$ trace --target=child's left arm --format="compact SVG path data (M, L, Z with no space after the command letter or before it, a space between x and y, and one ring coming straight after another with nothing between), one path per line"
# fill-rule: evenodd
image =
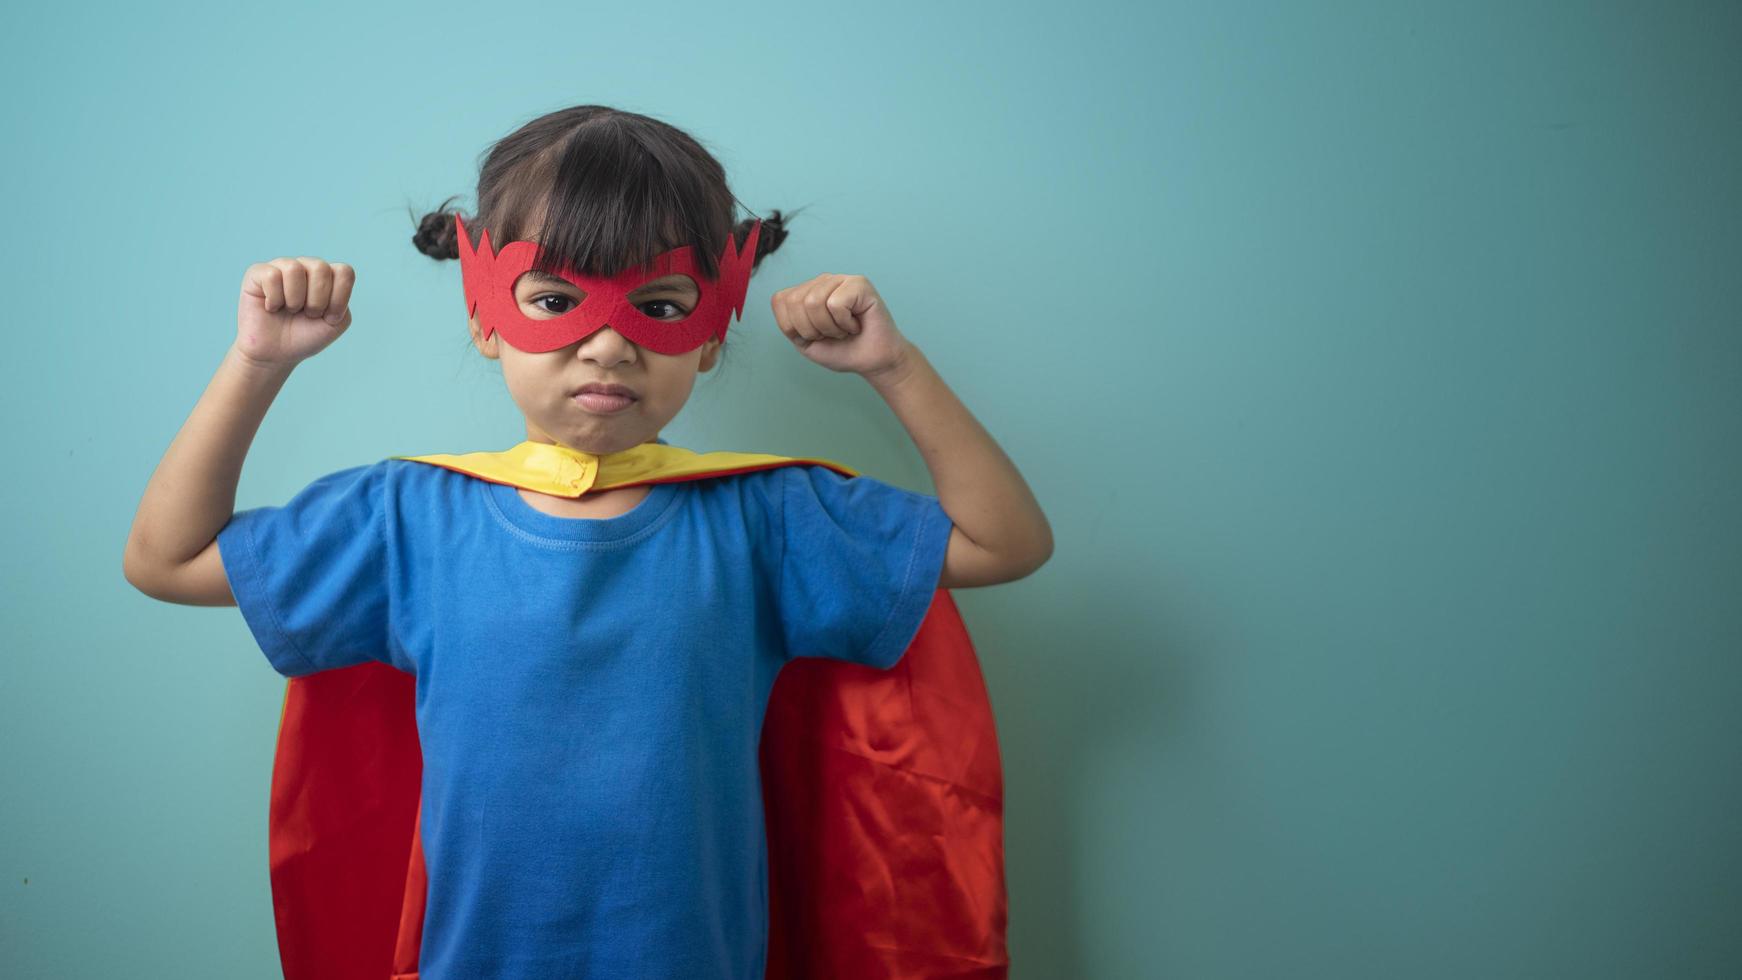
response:
M939 588L983 586L1023 578L1049 560L1054 546L1050 526L1022 475L990 435L970 413L920 351L902 336L875 288L865 276L825 274L775 293L770 302L779 328L805 357L832 370L859 373L876 389L899 418L922 455L935 484L938 501L955 526L950 536Z

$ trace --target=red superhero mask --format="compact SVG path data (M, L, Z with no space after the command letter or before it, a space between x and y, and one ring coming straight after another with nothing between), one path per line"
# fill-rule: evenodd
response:
M475 250L460 218L455 215L467 316L477 315L484 339L499 331L514 348L530 353L546 352L574 344L607 325L641 347L666 355L686 353L715 337L723 339L734 314L740 319L761 222L754 223L743 246L735 251L730 235L720 260L717 280L702 278L689 245L664 252L642 267L627 269L613 277L586 276L566 267L557 274L584 292L584 300L564 314L537 320L524 315L513 295L516 279L533 268L540 246L532 241L513 241L494 251L486 228ZM697 284L700 299L684 319L676 321L659 320L642 313L627 297L646 282L673 274L684 274Z

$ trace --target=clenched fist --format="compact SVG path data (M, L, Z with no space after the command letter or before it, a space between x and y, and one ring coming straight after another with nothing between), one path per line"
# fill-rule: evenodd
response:
M347 329L351 322L349 304L356 274L350 265L305 256L252 264L245 272L239 301L236 351L253 363L289 368L321 351Z
M779 328L796 349L811 361L836 371L872 375L898 367L906 355L907 343L872 283L862 275L822 274L806 282L775 292L770 303Z

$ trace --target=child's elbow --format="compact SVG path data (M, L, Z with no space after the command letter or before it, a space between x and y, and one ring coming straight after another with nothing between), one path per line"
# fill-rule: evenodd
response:
M1049 531L1044 539L1043 543L1034 550L1017 566L1021 570L1013 577L1017 579L1028 577L1036 572L1049 561L1053 553L1053 542Z
M1052 550L1050 532L1044 539L1028 547L1013 549L1007 548L994 552L978 546L957 527L952 530L938 587L947 589L990 586L1014 581L1031 575L1050 558Z
M1036 572L1050 560L1054 550L1054 541L1050 525L1042 515L1035 531L1031 536L1028 546L1020 551L1021 558L1015 563L1019 571L1015 578L1024 578Z

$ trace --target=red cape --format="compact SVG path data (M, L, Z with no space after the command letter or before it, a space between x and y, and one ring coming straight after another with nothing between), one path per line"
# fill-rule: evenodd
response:
M1001 770L994 720L972 643L949 590L940 589L908 650L888 671L823 658L796 658L782 667L771 692L759 749L769 856L770 925L766 980L859 980L1002 979L1008 976ZM415 723L415 678L382 662L289 678L277 741L269 814L270 873L278 940L286 980L416 980L427 886L420 835L421 750Z

